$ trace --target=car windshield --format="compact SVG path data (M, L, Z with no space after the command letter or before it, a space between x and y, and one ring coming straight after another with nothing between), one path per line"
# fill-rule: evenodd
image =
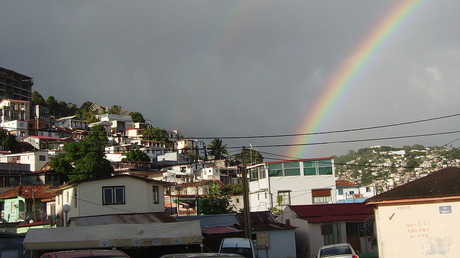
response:
M322 250L321 249L320 257L331 256L335 255L348 254L352 254L352 253L349 247L344 246L342 247L334 247L326 248Z
M229 253L238 254L243 256L247 258L252 258L253 256L252 252L250 248L222 248L221 251L221 253Z

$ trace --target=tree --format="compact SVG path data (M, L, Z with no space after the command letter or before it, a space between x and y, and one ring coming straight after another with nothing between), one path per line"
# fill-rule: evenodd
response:
M140 112L130 112L129 115L133 121L134 122L138 122L142 123L146 121L145 120L143 116Z
M44 99L41 94L36 91L33 91L32 93L31 100L31 104L34 105L46 105L46 101Z
M97 121L96 116L96 112L90 109L90 107L93 103L89 101L85 101L81 106L76 112L77 116L83 120L89 123L95 122Z
M130 151L125 154L127 156L121 160L124 162L134 162L138 161L143 162L150 162L150 157L144 152L138 149L137 149Z
M230 205L229 196L223 192L220 188L218 184L214 183L209 186L209 195L204 198L201 204L200 209L201 213L208 215L211 214L224 214L232 212L233 209Z
M15 152L17 148L17 144L18 144L14 135L10 135L7 130L3 129L0 129L0 136L1 150Z
M213 156L215 160L220 160L225 159L228 154L228 151L226 150L227 144L223 144L221 139L217 138L216 138L210 143L209 148L210 149L209 154Z
M122 107L118 105L114 105L110 108L109 108L107 112L109 113L107 114L110 114L121 115L122 111Z
M165 129L157 128L149 128L142 131L142 134L145 139L158 141L162 142L169 143L169 137L168 133Z
M59 105L57 101L54 97L55 96L49 96L46 100L46 104L48 107L51 115L56 116L56 112L58 108L58 104Z
M64 153L58 155L50 160L50 165L56 172L64 174L68 177L69 181L76 181L109 176L113 173L113 168L108 160L105 159L104 148L108 143L108 139L105 131L103 127L98 125L91 128L91 130L88 136L78 142L66 143L64 146Z
M245 161L248 163L253 164L257 164L262 163L264 159L262 155L257 151L252 149L245 149L241 152L235 155L234 161L232 163L236 165L237 164L242 164L242 162L243 152L245 155Z

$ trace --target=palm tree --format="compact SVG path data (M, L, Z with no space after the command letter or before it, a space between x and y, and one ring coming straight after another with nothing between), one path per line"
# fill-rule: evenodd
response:
M215 160L221 160L226 158L226 155L228 155L228 153L226 149L227 144L222 144L222 140L217 138L216 138L210 143L209 148L210 149L209 154L213 156Z

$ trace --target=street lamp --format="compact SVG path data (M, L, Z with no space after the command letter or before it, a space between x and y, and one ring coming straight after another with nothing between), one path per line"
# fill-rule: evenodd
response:
M71 209L71 206L69 204L65 204L64 206L63 204L64 218L64 224L63 222L64 227L67 227L67 223L68 213Z

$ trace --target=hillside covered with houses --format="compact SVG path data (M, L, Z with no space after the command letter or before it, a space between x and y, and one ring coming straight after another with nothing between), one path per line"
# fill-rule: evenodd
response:
M417 144L412 146L405 146L398 148L387 146L376 146L360 149L357 151L349 151L346 155L335 157L338 178L355 182L360 185L373 185L378 188L378 192L383 192L425 176L430 173L446 167L460 165L460 150L449 146L433 146L427 147Z
M0 203L2 231L12 235L16 239L5 240L20 257L31 257L31 253L24 252L23 247L38 254L52 249L111 248L123 249L133 257L156 257L170 252L207 251L217 252L221 239L232 237L250 237L255 244L259 257L314 257L321 246L348 241L360 253L375 254L380 251L377 223L386 224L377 219L374 212L381 204L382 210L404 203L402 207L394 207L396 211L405 210L415 203L414 198L426 198L435 203L447 203L438 209L441 215L450 214L457 209L460 193L456 183L460 178L460 150L446 146L430 147L419 145L396 148L389 146L376 146L353 151L343 156L267 161L257 151L245 149L230 158L222 139L214 139L209 143L185 137L179 130L162 128L147 120L138 112L132 112L117 105L106 107L88 101L79 106L57 100L51 96L46 99L32 89L31 78L6 69L0 68L0 81L9 91L0 91ZM434 226L439 218L424 217L424 221ZM418 184L425 187L420 193L416 192ZM443 184L430 183L433 178ZM399 190L407 185L408 192ZM437 180L446 176L451 180ZM423 237L410 235L411 239Z

